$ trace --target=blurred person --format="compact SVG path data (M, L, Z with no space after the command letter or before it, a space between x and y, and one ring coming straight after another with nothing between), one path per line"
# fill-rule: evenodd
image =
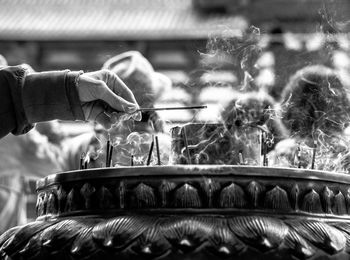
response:
M74 170L79 169L79 160L83 152L88 154L87 158L90 168L96 168L106 165L106 143L109 136L114 147L113 163L119 165L131 165L131 156L134 156L134 165L143 165L148 155L149 148L152 141L152 134L158 135L159 140L159 144L161 152L162 162L165 163L169 160L168 156L170 153L170 138L168 134L164 132L164 123L155 111L150 112L142 112L142 121L125 120L121 123L114 124L107 132L97 125L92 133L87 133L65 142L65 148L64 153L66 156L66 165L63 166L65 170ZM172 82L168 77L160 73L156 72L148 60L139 51L129 51L118 55L106 61L102 68L107 69L120 77L128 86L134 94L136 100L140 107L145 108L152 108L159 98L172 87Z
M8 66L8 64L6 58L4 56L0 54L0 68Z
M327 67L318 65L308 66L296 72L292 77L282 93L282 104L281 102L282 121L290 133L291 137L309 138L313 139L320 135L333 135L342 134L349 123L350 119L350 102L348 94L349 86L346 86L336 71Z
M273 98L268 94L263 91L256 92L257 91L237 94L237 97L230 102L224 109L221 116L224 123L238 127L257 127L266 132L273 143L271 143L269 149L273 148L273 144L288 137L288 133L281 121L279 114L279 109Z
M296 72L291 78L282 94L281 114L283 123L289 132L290 138L278 144L275 149L269 156L271 164L281 166L311 168L312 154L313 149L316 149L315 169L322 170L349 171L349 162L350 154L349 150L350 140L345 131L349 124L350 102L348 94L349 87L342 79L335 70L319 65L308 66ZM297 152L301 154L297 159Z

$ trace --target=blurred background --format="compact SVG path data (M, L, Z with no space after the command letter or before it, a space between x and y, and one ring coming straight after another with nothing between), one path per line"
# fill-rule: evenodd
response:
M4 58L0 63L9 65L28 64L36 71L58 70L63 69L91 71L100 69L107 60L126 51L135 50L143 54L157 71L163 73L171 79L173 85L156 102L156 106L167 106L201 104L210 105L207 111L165 111L160 113L161 118L173 125L196 121L217 122L223 107L232 100L236 92L263 89L278 102L282 90L291 76L299 69L311 64L322 64L335 69L348 78L350 66L350 40L349 36L350 24L350 0L344 0L78 0L0 0L0 53ZM1 219L16 214L16 223L3 223L3 230L12 225L25 222L35 216L35 179L60 169L53 165L58 160L57 153L53 152L57 147L63 132L73 136L89 131L91 125L84 123L62 123L58 126L51 126L50 133L54 130L58 131L57 139L41 139L37 137L9 137L0 143L0 159L11 163L14 158L19 158L8 173L19 172L23 181L11 190L5 188L12 177L7 177L0 179L0 187L15 196L11 203L20 205L15 213L13 209L1 212ZM15 144L19 146L15 156L9 152ZM40 159L41 173L37 174L38 159ZM35 153L35 158L27 159ZM0 169L4 173L7 166ZM33 167L28 166L28 159Z
M229 99L232 88L241 88L244 83L245 71L249 73L259 85L263 85L277 98L280 88L296 70L309 64L323 64L345 70L349 69L349 28L350 1L346 0L212 0L33 0L0 0L0 52L6 59L9 65L24 63L30 64L36 71L61 69L82 70L87 71L100 69L103 63L111 57L128 50L138 50L149 60L156 70L169 76L173 83L173 89L160 99L158 103L213 103L211 115L195 114L196 120L215 120L217 116L215 103L224 103ZM187 122L193 118L192 110L174 113L163 113L164 119ZM253 72L244 62L256 65ZM234 51L230 45L236 44Z

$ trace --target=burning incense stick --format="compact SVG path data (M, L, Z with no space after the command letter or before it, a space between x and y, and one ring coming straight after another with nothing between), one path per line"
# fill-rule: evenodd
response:
M155 136L156 148L157 153L158 165L161 165L160 152L159 145L158 136Z
M84 159L85 163L84 164L84 169L88 169L88 163L90 159L89 157L89 153L88 155L87 153Z
M110 145L110 148L108 162L108 166L109 168L112 164L112 158L114 147L113 145Z
M109 162L110 146L110 136L108 133L108 137L106 145L106 167L110 167L108 166Z
M170 107L154 108L140 108L135 111L136 112L151 111L168 110L183 110L200 109L205 109L208 107L204 105L205 106L191 106L175 107Z
M187 136L186 129L187 128L183 127L183 136L186 150L187 160L188 164L191 164L191 159L188 146L188 141Z
M154 143L154 137L152 134L152 140L148 156L147 162L147 166L149 166L151 161L153 151Z
M300 144L297 149L297 154L298 164L298 168L301 168L301 151Z
M133 166L134 166L134 155L131 155L130 161L130 165Z
M239 154L239 162L242 166L244 164L243 153L242 149L241 151L240 149L238 156Z
M78 168L83 169L84 169L84 163L85 153L83 152L80 157L80 167Z
M315 161L317 146L317 142L315 139L314 141L313 153L312 160L311 169L314 169L315 165Z
M263 132L262 135L262 140L263 156L263 166L268 166L267 153L267 137L265 132Z

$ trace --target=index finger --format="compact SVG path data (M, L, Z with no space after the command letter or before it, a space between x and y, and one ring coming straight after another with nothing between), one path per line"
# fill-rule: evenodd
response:
M123 98L128 101L135 104L135 105L139 106L133 93L127 86L115 73L111 72L107 74L109 75L108 76L106 81L107 86L115 93Z

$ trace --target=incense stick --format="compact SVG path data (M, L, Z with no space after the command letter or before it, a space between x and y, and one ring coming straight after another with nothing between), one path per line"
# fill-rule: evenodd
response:
M154 143L154 137L152 134L152 140L150 148L148 157L147 162L147 166L149 166L151 161L153 151Z
M240 149L238 156L239 154L239 162L242 166L244 164L243 153L242 149L241 151Z
M112 158L114 147L113 145L110 145L109 157L108 162L108 166L109 168L112 164Z
M133 113L138 112L151 111L168 110L183 110L200 109L205 109L208 107L205 105L203 106L191 106L175 107L169 107L153 108L140 108L138 109Z
M156 145L157 157L158 161L158 165L161 165L160 152L159 145L158 136L155 136Z
M317 148L317 141L314 141L313 153L312 160L311 169L314 169L315 165L316 150Z
M110 167L108 166L109 162L110 147L110 136L108 133L108 137L106 147L106 167Z
M84 161L85 159L84 168L84 169L88 169L88 164L89 160L90 160L88 156L90 155L86 154Z
M131 155L130 161L130 165L133 166L134 166L134 155Z
M267 146L266 141L267 143L266 138L267 140L266 134L267 133L263 132L262 137L263 141L262 139L263 151L263 166L268 166L267 153Z
M297 149L297 154L298 164L298 168L301 168L301 151L300 144Z
M80 157L80 164L79 168L82 169L84 169L84 163L85 153L83 152Z

